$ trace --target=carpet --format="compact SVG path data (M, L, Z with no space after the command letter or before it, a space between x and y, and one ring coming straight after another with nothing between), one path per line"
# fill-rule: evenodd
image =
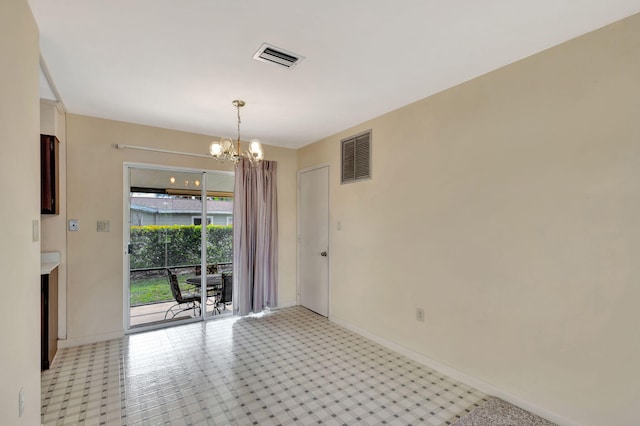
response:
M455 422L452 426L551 426L555 426L555 424L507 402L495 397L491 397L490 399L478 407Z

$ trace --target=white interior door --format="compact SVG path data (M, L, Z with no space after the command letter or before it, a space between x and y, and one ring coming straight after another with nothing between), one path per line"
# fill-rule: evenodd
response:
M299 172L299 278L300 304L323 316L328 316L329 310L329 252L329 167L325 167Z

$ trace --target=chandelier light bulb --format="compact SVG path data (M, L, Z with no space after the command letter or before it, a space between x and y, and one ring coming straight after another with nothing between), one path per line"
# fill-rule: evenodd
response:
M249 151L254 157L258 154L262 152L262 146L261 142L257 139L252 139L250 142L249 147Z
M213 157L217 157L221 155L222 153L222 145L217 141L213 142L212 142L210 146L210 153Z
M222 140L222 149L223 153L230 153L232 147L232 143L230 139L226 138Z
M173 185L174 184L176 180L175 177L171 176L173 177L170 177L170 181Z

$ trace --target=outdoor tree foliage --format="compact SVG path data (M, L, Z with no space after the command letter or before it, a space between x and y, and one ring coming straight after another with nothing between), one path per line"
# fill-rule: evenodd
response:
M132 226L130 232L131 243L130 268L135 269L159 267L170 267L200 264L201 252L201 225L178 225L168 226L150 225L148 226ZM207 263L232 262L232 226L207 225Z

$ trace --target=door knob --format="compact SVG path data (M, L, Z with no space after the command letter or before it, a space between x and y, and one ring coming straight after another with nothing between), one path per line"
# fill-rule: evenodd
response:
M321 251L321 256L326 257L327 255L327 251L323 251L322 253Z

